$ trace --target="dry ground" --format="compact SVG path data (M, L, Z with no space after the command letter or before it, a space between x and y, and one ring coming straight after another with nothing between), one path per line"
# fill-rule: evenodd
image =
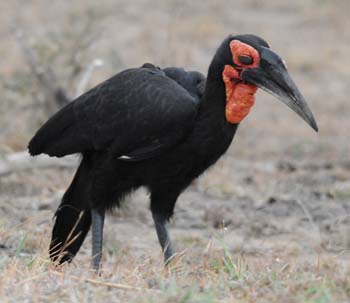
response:
M103 272L101 277L95 277L89 270L90 243L88 239L71 266L58 271L48 262L47 249L54 211L73 174L71 169L42 169L0 176L0 302L241 302L307 302L311 303L350 302L350 146L349 141L350 113L350 36L349 1L329 1L325 0L295 1L185 1L101 1L49 2L43 1L18 2L19 6L2 3L0 33L3 47L0 65L1 79L11 78L26 67L8 29L15 15L33 39L45 39L47 32L69 26L67 16L72 13L83 15L87 8L103 11L99 25L103 33L87 55L87 60L103 58L107 64L95 73L90 85L95 84L125 66L137 66L148 60L162 66L179 65L205 72L215 48L227 33L255 33L266 38L274 49L285 58L290 71L313 109L320 128L319 134L315 134L298 118L281 104L262 92L258 94L256 105L247 120L243 122L229 151L212 169L196 182L179 199L170 230L178 255L169 269L162 268L160 251L148 209L147 194L141 190L127 200L123 208L108 216L105 229ZM22 150L40 121L34 109L22 109L28 99L13 98L18 92L14 91L0 106L1 151Z

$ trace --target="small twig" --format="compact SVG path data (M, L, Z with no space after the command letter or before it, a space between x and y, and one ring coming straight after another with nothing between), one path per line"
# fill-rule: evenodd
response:
M56 76L52 69L48 66L43 66L40 61L37 54L34 50L29 44L26 40L23 31L15 29L14 32L17 41L23 53L28 64L44 91L48 108L51 113L57 110L57 108L61 107L66 104L70 101L64 89L58 85L58 81ZM55 107L52 105L56 103Z
M146 291L151 292L160 293L162 292L158 289L153 289L137 287L125 284L115 283L102 281L96 280L98 279L86 278L78 277L73 275L69 275L62 273L56 272L52 272L54 275L62 277L67 277L72 279L76 281L81 281L90 283L95 285L108 287L125 290L142 291Z
M0 155L0 176L8 175L15 172L22 171L39 168L58 167L76 167L79 162L79 157L75 156L67 156L63 158L52 158L46 155L40 155L36 157L31 157L27 151L23 151L4 155Z
M122 290L132 291L151 292L156 293L161 295L162 291L158 289L154 289L138 287L133 286L125 284L116 283L101 281L95 279L89 278L83 278L72 275L68 275L63 273L56 272L52 272L52 275L53 274L60 277L67 277L72 279L76 281L81 281L93 284L94 285L100 286L109 287ZM223 300L216 300L217 303L229 303L229 301Z
M24 283L40 279L41 277L42 279L45 274L46 276L46 274L44 271L43 273L33 276L32 276L29 278L25 279L21 281L16 284L18 286L24 284Z
M300 206L307 218L310 223L315 230L317 231L319 239L319 243L321 246L322 240L321 233L319 227L314 220L311 214L307 208L301 200L297 199L295 199L295 202Z
M104 65L104 64L103 60L99 59L94 59L92 63L85 69L85 71L81 77L81 78L77 86L76 93L77 98L79 96L85 91L88 85L89 80L90 80L93 73L95 69Z
M302 201L298 199L293 200L299 205L308 219L311 225L317 230L318 230L318 227L315 222L311 214Z

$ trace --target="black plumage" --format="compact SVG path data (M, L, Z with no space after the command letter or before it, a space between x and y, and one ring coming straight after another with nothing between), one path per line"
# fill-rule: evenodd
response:
M51 256L54 260L58 259L62 262L71 259L78 251L92 223L95 228L93 239L94 253L100 254L104 211L118 205L124 196L140 186L146 187L150 192L151 208L159 240L165 253L166 260L173 254L165 223L172 216L176 200L180 194L190 183L224 154L232 140L239 124L230 124L225 117L226 94L222 74L225 64L234 65L229 46L230 41L237 39L253 46L258 50L262 47L267 47L266 42L257 36L247 35L226 38L217 51L209 68L207 79L199 72L188 72L180 68L166 68L162 70L150 64L146 64L142 67L123 71L84 94L60 110L41 127L29 144L29 152L33 155L45 153L51 156L61 157L69 154L82 153L82 161L70 186L66 192L56 213L56 220L52 235ZM94 265L97 269L100 260L98 255Z

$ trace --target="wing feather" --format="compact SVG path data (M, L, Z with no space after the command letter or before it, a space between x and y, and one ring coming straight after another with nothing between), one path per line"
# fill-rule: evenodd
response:
M46 153L52 156L60 156L92 150L106 150L114 153L118 156L132 154L137 158L144 158L146 154L151 156L179 142L191 129L195 120L198 104L191 94L175 81L166 76L164 72L158 69L144 68L137 68L123 71L84 94L62 109L46 122L33 138L29 145L30 154Z

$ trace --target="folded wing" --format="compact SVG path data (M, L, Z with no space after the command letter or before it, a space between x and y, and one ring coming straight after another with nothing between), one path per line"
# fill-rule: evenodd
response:
M119 156L127 155L129 158L139 160L159 154L164 150L179 143L189 132L193 126L197 112L198 100L183 87L175 81L168 77L161 69L145 67L126 70L107 80L76 99L52 116L38 131L29 144L29 150L32 155L44 153L52 156L61 157L69 154L80 153L88 151L109 151Z

